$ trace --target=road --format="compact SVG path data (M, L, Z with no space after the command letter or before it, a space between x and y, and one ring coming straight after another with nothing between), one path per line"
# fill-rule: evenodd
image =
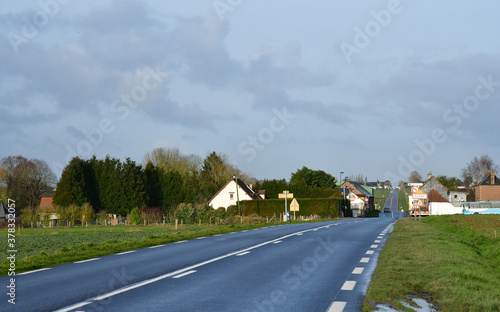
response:
M8 304L6 294L0 304L0 311L225 311L326 311L330 312L347 311L359 311L378 258L395 221L388 218L348 219L330 222L284 225L208 237L164 245L67 264L16 276L16 306ZM0 283L4 288L9 284L8 277L1 277Z
M398 202L398 190L396 189L391 189L391 191L385 202L383 212L378 215L382 218L400 218L405 217L405 213L399 211ZM389 207L390 211L391 212L385 212Z

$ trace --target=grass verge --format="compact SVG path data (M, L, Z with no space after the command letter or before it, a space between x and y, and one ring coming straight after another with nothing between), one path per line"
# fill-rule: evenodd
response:
M16 253L15 272L19 273L82 260L143 248L201 237L271 226L284 223L277 222L273 223L262 223L219 225L185 225L176 230L173 225L159 226L100 226L88 227L22 229L16 233L15 244ZM0 276L7 276L10 263L7 259L7 244L2 244L0 251L3 260L0 264ZM7 230L3 230L2 235L3 241L7 242ZM292 221L288 223L302 223L298 221ZM326 220L315 220L310 222L318 222Z
M428 217L420 222L406 218L397 222L379 259L379 263L364 302L363 311L372 311L377 303L387 303L396 308L405 311L413 311L400 304L400 299L410 303L407 294L423 298L437 306L439 311L500 311L500 238L494 238L494 231L500 230L500 217L493 215L477 215L471 216L456 215Z
M375 189L374 192L374 203L376 207L380 210L383 210L385 203L386 200L390 194L390 190L388 189Z

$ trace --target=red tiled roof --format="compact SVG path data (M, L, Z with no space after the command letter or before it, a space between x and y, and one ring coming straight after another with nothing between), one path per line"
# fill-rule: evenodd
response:
M53 204L53 198L51 197L42 197L41 200L40 204L40 208L48 208L52 210L54 209Z

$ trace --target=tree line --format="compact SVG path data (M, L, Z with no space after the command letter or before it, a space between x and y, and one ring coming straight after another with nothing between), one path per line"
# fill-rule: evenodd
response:
M88 203L97 211L105 211L113 214L126 215L133 209L137 207L143 210L147 208L160 208L164 215L172 215L177 206L182 203L206 203L238 170L228 162L226 156L213 152L208 155L203 161L197 155L184 155L176 148L159 148L145 155L143 164L138 164L128 158L123 162L118 159L108 156L104 159L98 159L94 156L86 161L75 156L65 168L58 183L54 197L54 203L59 206L80 205Z

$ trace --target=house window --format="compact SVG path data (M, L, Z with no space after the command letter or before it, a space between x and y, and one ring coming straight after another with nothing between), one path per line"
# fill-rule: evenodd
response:
M230 200L234 200L234 193L230 193Z
M458 195L454 194L456 195L454 195L455 199L458 198Z

